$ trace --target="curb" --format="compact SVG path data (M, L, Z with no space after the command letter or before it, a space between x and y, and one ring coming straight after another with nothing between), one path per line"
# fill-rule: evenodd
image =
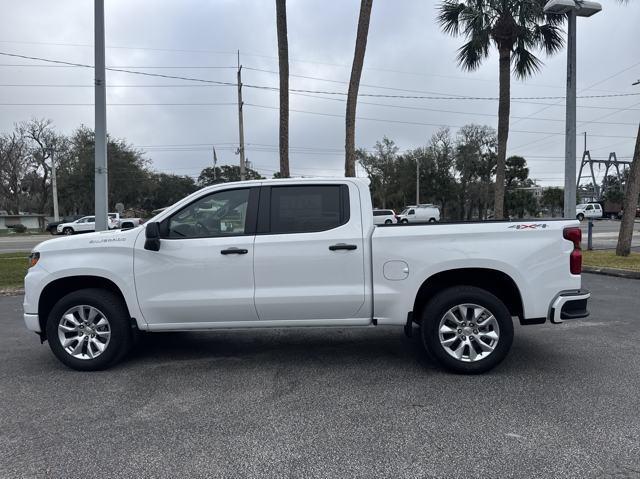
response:
M611 268L605 268L589 266L583 266L581 270L585 273L589 273L609 276L640 280L640 272L636 271L627 270Z
M5 296L16 296L23 295L24 293L24 289L22 288L8 288L6 289L0 289L0 297Z

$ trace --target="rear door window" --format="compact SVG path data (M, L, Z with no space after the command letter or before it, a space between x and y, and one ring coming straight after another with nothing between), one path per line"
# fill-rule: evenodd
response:
M269 226L268 231L273 234L318 232L332 229L349 222L349 206L348 187L344 185L305 185L301 186L275 186L270 188L269 213Z

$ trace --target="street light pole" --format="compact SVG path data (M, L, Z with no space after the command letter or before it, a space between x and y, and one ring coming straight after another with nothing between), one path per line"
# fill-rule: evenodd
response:
M94 49L95 63L94 67L95 81L95 195L95 231L102 231L107 230L108 204L107 200L108 190L106 124L106 101L105 68L105 42L104 19L104 0L95 0L94 7Z
M565 136L565 173L564 196L564 218L568 219L572 219L576 217L576 130L576 16L576 11L573 9L567 13L568 25L568 38L566 91L566 113Z
M576 179L576 63L576 17L589 17L601 11L602 7L598 2L584 0L549 0L544 7L544 13L550 15L566 15L568 20L568 38L566 92L565 158L564 208L564 217L568 219L576 219L576 192L577 188Z

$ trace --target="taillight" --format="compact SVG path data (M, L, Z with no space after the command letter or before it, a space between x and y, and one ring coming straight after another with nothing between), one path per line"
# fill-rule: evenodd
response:
M570 255L570 272L573 274L581 274L582 266L582 257L581 244L582 232L579 227L573 227L569 228L565 228L563 231L563 238L572 242L574 246L574 248Z

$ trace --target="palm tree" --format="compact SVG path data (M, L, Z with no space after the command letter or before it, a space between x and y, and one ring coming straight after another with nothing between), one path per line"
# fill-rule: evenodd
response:
M286 11L286 0L276 0L277 37L278 41L279 76L280 111L279 134L280 172L282 178L286 178L290 177L288 148L289 138L289 75L288 52L287 24Z
M444 32L456 36L463 36L467 41L458 51L457 59L460 66L467 71L476 70L489 55L490 47L495 46L499 54L498 154L497 159L494 214L497 219L503 218L504 211L506 151L509 129L511 68L517 79L529 77L540 69L542 62L534 55L533 50L543 50L548 56L561 49L564 43L559 25L564 21L564 17L559 15L547 15L542 11L547 0L445 0L440 4L437 20Z
M616 250L616 256L630 256L635 217L640 193L640 125L639 125L633 157L625 189L625 195L623 203L623 214ZM619 3L625 4L631 3L631 0L619 0Z
M355 120L357 100L358 93L366 48L369 27L372 5L372 0L361 0L354 56L347 98L345 124L346 124L345 145L345 176L354 178L355 174L356 153L355 148Z
M638 200L640 193L640 124L638 130L632 163L630 167L629 175L626 183L625 194L623 205L623 214L616 250L616 256L630 256L631 247L635 217L638 205Z

